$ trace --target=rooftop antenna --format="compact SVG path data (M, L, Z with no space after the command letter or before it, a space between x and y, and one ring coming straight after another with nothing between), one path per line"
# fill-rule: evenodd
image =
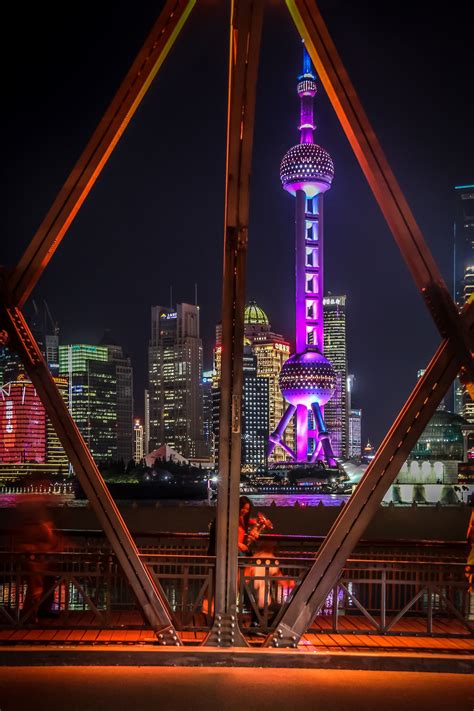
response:
M196 282L194 286L195 288L195 306L199 305L198 304L198 286Z
M170 285L170 308L173 308L173 292L172 285Z

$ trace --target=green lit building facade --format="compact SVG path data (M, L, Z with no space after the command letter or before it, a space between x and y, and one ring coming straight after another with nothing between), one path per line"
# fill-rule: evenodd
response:
M79 344L59 347L59 361L60 375L67 377L69 384L69 409L96 462L101 463L117 460L117 386L116 367L114 362L110 361L107 347Z

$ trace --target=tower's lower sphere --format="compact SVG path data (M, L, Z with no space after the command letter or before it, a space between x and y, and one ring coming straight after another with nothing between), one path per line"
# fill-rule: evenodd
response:
M280 372L279 383L282 394L288 402L294 405L304 405L310 408L312 403L318 402L321 407L329 401L335 392L336 384L336 375L332 365L317 348L309 346L304 352L295 354L284 363Z

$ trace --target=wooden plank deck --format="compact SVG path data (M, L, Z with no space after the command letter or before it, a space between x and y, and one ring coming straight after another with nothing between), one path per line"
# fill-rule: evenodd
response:
M351 616L338 617L338 633L332 631L332 619L327 616L319 616L300 642L300 647L307 651L350 652L378 651L434 652L474 654L474 636L456 619L436 619L433 629L437 636L426 636L426 620L415 618L403 618L395 627L392 634L380 635L364 616ZM155 639L153 632L144 626L140 612L131 610L112 614L112 629L102 629L97 626L97 620L91 612L69 613L64 621L66 626L58 628L61 618L45 619L40 626L21 629L0 629L0 645L85 645L112 645L117 644L140 645L153 643ZM207 635L206 631L188 630L180 632L184 645L199 645ZM261 646L264 638L250 633L247 638L252 647ZM196 627L205 627L203 615L196 615L193 621ZM446 635L460 635L455 637Z

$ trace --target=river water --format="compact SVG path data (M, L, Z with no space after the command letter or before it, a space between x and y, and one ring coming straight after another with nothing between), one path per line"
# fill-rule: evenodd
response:
M280 507L288 507L299 506L303 508L317 506L321 504L325 506L339 506L348 499L350 495L322 494L247 494L255 507L269 507L273 505ZM162 499L158 500L152 499L140 499L136 503L140 508L160 506L166 507L179 506L208 506L209 502L205 499L191 500ZM86 500L75 499L73 495L57 495L48 495L46 502L48 506L79 507L86 507L90 503ZM31 499L35 495L27 494L2 494L0 498L0 508L8 508L15 507L27 498ZM117 500L116 503L121 506L130 506L135 503L131 500ZM215 506L215 499L210 505Z

